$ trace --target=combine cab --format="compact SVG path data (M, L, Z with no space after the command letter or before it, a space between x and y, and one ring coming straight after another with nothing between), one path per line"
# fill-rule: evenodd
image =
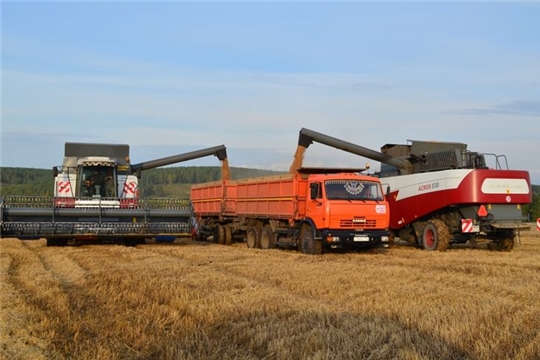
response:
M48 246L64 246L70 239L81 240L101 240L120 241L128 245L135 245L143 242L146 238L162 236L189 236L191 232L191 224L193 209L189 199L160 198L152 199L139 198L138 183L141 171L211 155L217 156L223 163L224 173L228 174L228 166L225 146L220 146L131 165L128 145L73 143L66 143L64 160L62 166L53 168L54 180L54 197L8 196L3 199L0 210L2 238L13 237L21 239L33 239L46 238Z
M516 232L530 227L522 221L521 206L532 202L532 193L529 172L521 170L509 170L505 157L468 151L466 144L456 143L413 141L406 145L387 144L378 152L307 129L302 129L300 133L299 146L306 148L314 141L381 162L381 171L378 175L387 191L386 197L390 206L390 228L394 236L422 247L427 250L445 250L452 244L487 241L490 248L496 250L509 251L513 248ZM486 156L493 156L494 167L489 168L486 163Z

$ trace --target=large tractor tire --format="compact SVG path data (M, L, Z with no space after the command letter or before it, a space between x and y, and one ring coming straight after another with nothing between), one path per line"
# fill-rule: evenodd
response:
M310 225L303 225L300 235L300 242L299 242L301 253L312 255L319 255L323 253L323 246L321 241L317 241L314 237L314 233Z
M508 252L512 251L513 248L515 243L515 235L512 229L508 231L504 231L499 238L499 240L488 245L489 249L499 251Z
M261 231L260 227L252 226L247 229L246 239L247 247L250 248L260 248L260 239Z
M262 230L260 237L260 245L261 249L271 249L275 247L275 235L270 226L266 225Z
M448 249L450 241L450 234L447 226L441 219L435 219L428 222L424 228L421 239L421 244L424 249L430 251L445 251Z

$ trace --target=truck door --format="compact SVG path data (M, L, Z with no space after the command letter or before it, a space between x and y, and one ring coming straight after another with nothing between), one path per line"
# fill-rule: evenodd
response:
M324 201L322 193L322 183L318 182L311 182L309 185L309 189L310 193L307 200L306 207L306 212L307 216L311 218L316 224L318 228L322 228L324 223L325 217L325 210Z

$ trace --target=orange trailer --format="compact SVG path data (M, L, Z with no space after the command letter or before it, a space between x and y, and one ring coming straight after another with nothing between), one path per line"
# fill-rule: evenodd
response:
M234 181L228 180L195 185L191 188L191 198L197 223L198 238L202 240L211 236L216 243L229 244L235 239L245 239L248 247L265 249L277 247L296 248L306 254L320 254L326 249L360 248L388 246L389 209L379 179L371 176L360 174L358 169L312 169L300 168L295 173L238 180Z

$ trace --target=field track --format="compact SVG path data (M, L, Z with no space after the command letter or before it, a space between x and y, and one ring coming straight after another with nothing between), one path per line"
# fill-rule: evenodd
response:
M540 232L532 231L521 234L521 242L510 252L496 252L481 248L455 247L444 253L423 251L406 245L398 245L387 250L305 256L294 251L249 249L242 243L226 246L181 239L172 244L156 243L130 247L108 244L76 244L65 247L45 247L45 241L0 240L0 321L0 358L5 359L540 359Z

